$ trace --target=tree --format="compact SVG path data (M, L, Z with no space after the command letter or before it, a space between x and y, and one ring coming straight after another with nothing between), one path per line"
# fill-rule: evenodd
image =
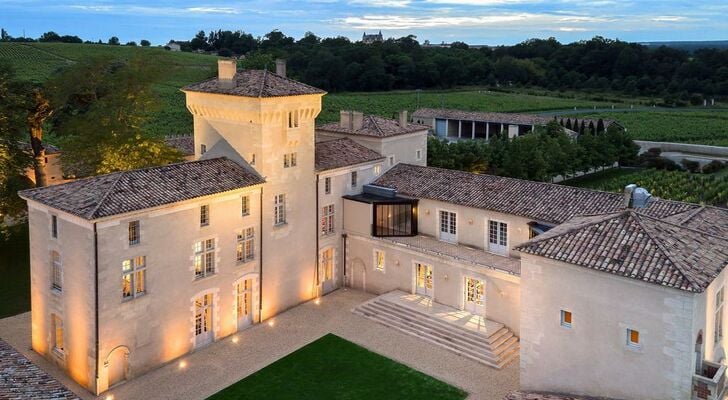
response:
M165 74L161 62L153 57L136 56L128 60L119 60L100 58L77 64L69 68L54 81L54 101L61 105L54 119L54 126L63 151L61 158L64 170L76 176L86 176L176 162L180 160L179 152L166 146L162 139L145 136L144 127L150 117L149 111L154 109L159 102L151 87Z
M61 40L61 36L55 32L51 31L43 33L38 40L41 42L60 42Z
M150 41L146 40L147 39L143 39L140 41L140 45L143 47L149 47L151 45Z
M35 183L37 187L46 186L47 182L46 177L46 166L45 147L43 141L44 126L46 122L53 114L54 110L51 104L47 92L42 88L36 88L32 90L31 98L27 114L27 125L29 129L30 139L30 145L33 156L33 163L35 178Z
M113 36L108 39L108 44L111 45L120 45L119 37Z
M12 39L11 37L4 28L0 28L0 41L4 42L9 41Z
M125 46L136 47L137 45L138 44L134 41L130 41L125 44Z
M24 202L17 195L17 190L26 188L30 186L24 176L26 169L32 166L32 160L28 153L23 145L27 139L25 115L27 104L27 84L20 83L15 76L14 71L7 62L0 62L0 214L15 216L25 210Z

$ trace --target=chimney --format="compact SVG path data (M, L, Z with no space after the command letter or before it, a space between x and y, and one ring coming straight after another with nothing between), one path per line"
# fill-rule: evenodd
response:
M354 131L361 129L361 128L363 124L363 112L355 111L353 112L352 113L351 130Z
M346 111L342 110L340 112L340 126L341 128L351 130L352 116L350 111Z
M234 85L234 78L237 71L237 60L233 59L218 59L218 79L221 85L225 87L232 88Z
M283 77L286 77L286 60L282 59L276 59L275 64L276 62L276 74Z
M626 208L632 208L632 197L635 190L638 186L635 184L628 184L624 189L623 202L623 206Z
M407 127L408 121L408 112L405 110L403 110L399 112L399 123L400 127L405 128Z

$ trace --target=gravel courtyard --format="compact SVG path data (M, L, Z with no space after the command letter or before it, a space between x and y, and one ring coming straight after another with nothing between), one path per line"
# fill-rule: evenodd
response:
M332 333L464 390L470 394L469 399L501 400L509 391L518 389L518 360L499 371L482 365L351 313L351 308L375 296L355 290L339 290L322 298L319 306L310 301L273 318L273 325L264 323L224 339L114 388L99 398L104 399L113 394L113 400L138 399L203 399L230 385L327 333ZM65 377L59 370L30 350L30 313L20 315L0 320L0 337L48 373L84 399L96 398ZM179 368L182 361L186 367Z

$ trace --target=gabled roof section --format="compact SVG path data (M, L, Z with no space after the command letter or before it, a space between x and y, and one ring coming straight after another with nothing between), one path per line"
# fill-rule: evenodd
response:
M334 122L321 125L316 128L317 131L322 131L338 133L361 136L378 137L380 138L389 137L417 132L427 131L430 127L424 125L408 122L404 127L400 125L398 121L373 115L364 115L361 128L357 129L352 129L348 127L342 127L339 122Z
M325 94L325 91L265 70L239 70L233 79L234 85L227 85L221 82L217 77L204 81L186 86L181 90L184 91L210 93L257 98L278 97L317 94Z
M374 184L395 189L402 195L440 201L531 218L541 222L556 224L562 223L577 215L608 213L624 210L622 194L510 178L430 167L426 167L400 163L382 175ZM673 201L655 200L639 212L660 218L698 208L698 205Z
M61 210L88 220L92 220L192 199L242 188L263 183L263 179L258 175L227 158L215 158L207 160L195 161L114 173L88 178L53 186L25 190L18 193L22 198L35 201L56 209Z
M330 170L384 159L384 157L375 151L368 148L348 138L343 138L339 139L331 140L315 143L315 169L318 171Z
M522 252L616 275L695 293L703 292L728 263L728 238L720 237L677 225L642 214L633 210L627 210L616 213L577 217L517 247Z

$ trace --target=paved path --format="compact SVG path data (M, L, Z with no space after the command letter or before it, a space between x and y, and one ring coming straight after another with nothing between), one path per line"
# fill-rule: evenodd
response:
M231 336L112 389L106 394L113 394L114 400L137 399L203 399L280 358L330 332L461 388L470 393L469 399L501 400L508 392L518 388L518 361L499 371L467 359L351 313L355 306L375 296L352 290L339 290L322 298L320 306L310 302L294 308L274 318L272 327L267 324L257 325L236 335L237 344ZM30 317L28 313L0 320L0 337L84 399L93 399L93 396L65 377L62 372L30 350ZM186 362L186 368L179 369L180 361Z

